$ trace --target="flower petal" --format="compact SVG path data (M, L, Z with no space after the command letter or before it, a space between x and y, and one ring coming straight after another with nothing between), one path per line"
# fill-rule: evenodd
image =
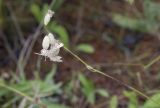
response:
M44 50L45 48L47 50L49 47L49 43L50 41L48 36L45 36L42 42L42 46Z
M50 43L52 46L55 42L56 41L53 34L51 33L48 34L48 35L50 42Z
M51 57L50 59L51 61L62 62L61 58L63 57L57 56L54 57Z

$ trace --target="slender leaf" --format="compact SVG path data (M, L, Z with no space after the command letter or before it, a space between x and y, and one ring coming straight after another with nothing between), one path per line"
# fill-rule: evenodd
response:
M76 48L76 50L86 53L93 53L94 51L94 47L89 44L79 44Z
M110 107L108 108L117 108L118 106L118 101L117 96L113 96L110 101Z
M147 100L144 105L143 108L160 108L160 103L159 105L160 99L160 93L153 95L150 100Z
M97 92L98 94L104 97L108 97L109 95L109 93L104 89L98 89Z
M37 5L39 4L32 4L30 8L31 11L34 16L39 23L42 19L42 14L39 6Z

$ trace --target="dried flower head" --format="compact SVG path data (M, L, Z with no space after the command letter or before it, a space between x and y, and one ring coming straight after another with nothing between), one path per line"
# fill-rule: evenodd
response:
M51 33L50 33L44 37L42 44L42 48L43 48L40 53L41 54L36 53L36 54L44 56L50 59L51 61L62 62L61 58L63 57L58 56L59 52L61 47L63 47L63 44L54 38L54 35Z
M46 26L47 25L54 14L55 13L51 10L48 10L48 11L44 18L44 25Z

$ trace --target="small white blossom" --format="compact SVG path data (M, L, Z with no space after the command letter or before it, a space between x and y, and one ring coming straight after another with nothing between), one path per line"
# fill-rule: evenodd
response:
M45 48L47 50L49 48L50 42L50 38L47 36L45 36L42 42L42 46L44 50Z
M63 46L64 45L53 37L55 36L51 33L48 34L48 35L44 37L42 45L43 49L41 50L40 54L36 53L36 54L44 56L48 58L52 61L58 62L62 62L61 58L63 57L58 56L61 46L62 48Z
M51 33L48 34L48 36L50 41L50 45L51 44L55 43L55 39L53 34Z
M44 18L44 25L46 26L47 25L54 14L55 13L51 10L48 10L48 11Z

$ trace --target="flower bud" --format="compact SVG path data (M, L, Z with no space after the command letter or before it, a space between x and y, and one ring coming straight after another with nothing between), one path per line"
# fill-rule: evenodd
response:
M54 44L56 40L55 39L53 34L51 33L48 34L48 35L50 42L49 42L52 46Z
M48 11L44 18L44 25L46 26L48 24L54 13L52 10L48 10Z
M47 50L48 49L50 44L50 40L48 36L45 36L42 42L42 46L44 50L45 48Z

